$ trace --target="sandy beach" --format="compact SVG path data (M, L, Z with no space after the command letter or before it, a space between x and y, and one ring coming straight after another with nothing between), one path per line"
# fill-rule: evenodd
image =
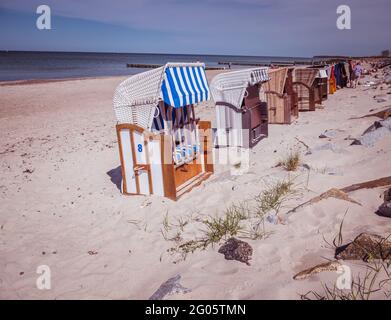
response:
M352 139L357 138L379 118L374 117L356 118L385 109L391 102L390 85L364 86L365 81L375 80L374 75L365 77L356 89L345 88L332 95L314 112L301 112L299 118L291 125L269 125L269 137L258 143L250 153L250 170L242 175L233 176L218 166L213 176L175 202L159 196L125 196L120 193L121 175L112 99L115 88L125 77L109 77L49 82L0 84L0 125L2 132L0 143L1 174L0 179L0 299L147 299L168 279L180 274L182 284L189 292L170 295L169 299L298 299L302 293L321 290L322 283L333 283L338 275L334 272L323 272L303 280L294 280L293 276L302 270L334 259L334 250L325 240L332 241L337 234L344 215L343 243L351 242L361 231L385 236L391 232L389 218L376 215L385 187L356 190L348 195L360 204L333 198L326 199L287 214L290 209L332 188L341 188L364 181L391 176L391 133L382 137L371 146L351 145ZM167 217L172 223L171 233L175 233L178 221L184 218L183 237L193 240L203 233L194 217L222 215L229 205L250 201L274 180L292 180L296 192L285 202L279 212L280 223L275 224L265 221L265 230L269 236L259 240L243 239L253 247L251 265L225 259L216 245L188 254L184 260L169 252L174 243L163 236ZM301 164L295 172L288 172L276 165L289 150L300 150ZM48 265L51 271L51 290L39 290L36 285L39 265ZM214 102L210 101L197 109L201 119L215 122ZM346 261L355 273L361 269L363 263ZM318 138L326 130L334 132L328 138ZM218 71L207 71L209 82ZM384 95L382 100L373 99L377 95Z

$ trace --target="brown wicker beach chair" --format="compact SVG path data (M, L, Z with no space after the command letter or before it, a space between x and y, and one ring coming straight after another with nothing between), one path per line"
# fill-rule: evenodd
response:
M323 66L311 66L310 69L317 69L319 72L314 81L314 87L316 88L315 93L315 103L320 104L322 104L322 101L326 100L328 96L328 78L326 68Z
M298 105L299 111L315 111L315 104L321 102L321 95L317 83L315 83L315 79L319 72L318 69L304 68L295 68L294 73L293 89L298 95Z
M270 80L264 84L268 108L268 115L269 123L280 124L290 124L294 119L298 117L298 104L297 93L295 93L292 86L293 84L292 76L293 68L278 68L278 69L269 69L269 76Z

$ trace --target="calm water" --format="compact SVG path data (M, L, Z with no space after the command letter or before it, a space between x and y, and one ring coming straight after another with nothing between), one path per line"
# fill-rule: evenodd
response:
M143 69L126 67L126 63L145 64L163 64L167 62L190 62L199 61L203 62L208 66L218 66L218 61L223 61L253 63L269 63L274 61L285 62L297 61L306 62L312 60L308 58L275 57L233 56L203 55L185 55L163 54L106 53L82 53L60 52L0 52L0 81L15 80L67 78L84 77L130 75L144 71Z

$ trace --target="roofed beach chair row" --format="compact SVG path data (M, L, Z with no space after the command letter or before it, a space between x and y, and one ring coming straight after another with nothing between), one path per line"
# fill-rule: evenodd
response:
M115 114L118 122L116 127L118 138L122 175L122 191L126 194L155 194L165 196L174 200L209 177L214 171L212 147L234 147L238 154L246 152L263 138L268 136L268 123L290 124L298 115L299 110L315 110L315 105L327 97L333 77L333 67L295 67L271 69L264 67L259 67L220 73L214 77L209 88L204 63L168 63L161 67L132 76L121 83L116 89L113 102ZM210 99L212 94L216 110L216 134L213 141L210 121L201 121L196 116L196 105L200 107Z

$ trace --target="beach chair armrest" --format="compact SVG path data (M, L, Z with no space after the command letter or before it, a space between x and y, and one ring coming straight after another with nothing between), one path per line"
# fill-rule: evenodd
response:
M309 90L311 90L312 87L308 86L306 83L298 81L296 81L291 84L293 85L302 85L308 89Z
M282 94L278 92L271 90L267 90L269 91L264 91L265 94L271 94L276 95L280 98L284 98L286 95L286 93L282 93Z

